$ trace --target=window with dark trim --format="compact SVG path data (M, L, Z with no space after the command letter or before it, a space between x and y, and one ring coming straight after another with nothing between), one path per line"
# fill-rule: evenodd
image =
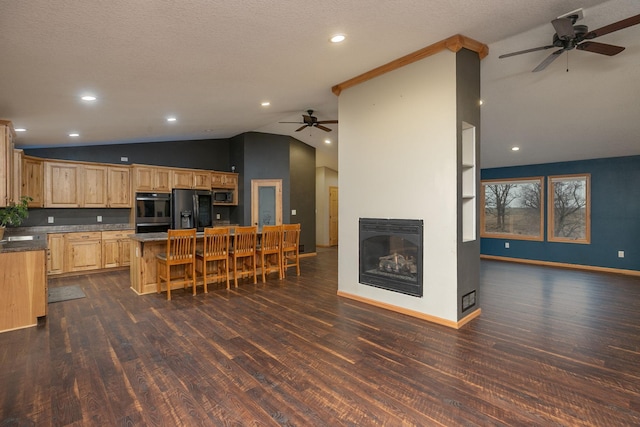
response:
M491 180L482 180L481 185L481 237L532 240L542 241L544 237L543 232L543 208L544 203L543 190L544 177L530 177L526 178Z
M586 244L590 243L590 174L581 174L579 175L561 175L548 177L548 193L549 197L548 208L548 232L547 240L554 242L581 243Z

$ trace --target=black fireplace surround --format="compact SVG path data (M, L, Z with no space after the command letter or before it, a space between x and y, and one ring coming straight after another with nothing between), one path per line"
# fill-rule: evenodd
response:
M403 219L359 218L359 283L418 297L423 297L423 220Z

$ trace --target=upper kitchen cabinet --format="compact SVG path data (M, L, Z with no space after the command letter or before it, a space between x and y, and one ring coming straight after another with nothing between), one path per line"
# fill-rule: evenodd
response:
M134 165L133 169L134 173L134 183L133 187L135 192L158 192L167 193L171 192L172 187L171 174L172 176L171 169L144 165Z
M212 180L211 178L212 174L210 171L198 170L194 172L194 189L210 190L212 187Z
M212 183L211 188L227 188L236 189L238 184L238 173L232 173L212 172Z
M14 144L15 132L12 123L6 120L0 120L0 207L5 207L19 198L19 194L14 194Z
M81 191L81 165L75 163L44 161L44 168L45 207L53 207L74 208L81 207L81 197L83 194Z
M29 207L35 207L40 208L44 206L44 196L43 191L44 175L43 160L41 159L27 156L23 156L22 161L22 172L21 195L31 197L32 199L28 204Z
M130 175L131 169L128 167L109 166L107 170L107 189L108 199L107 201L108 207L115 208L129 208L132 206L131 185Z
M82 165L82 182L80 187L82 190L81 206L89 208L98 208L107 206L107 167L100 165Z
M194 182L194 170L178 169L174 169L172 172L172 178L173 188L189 189L193 188Z

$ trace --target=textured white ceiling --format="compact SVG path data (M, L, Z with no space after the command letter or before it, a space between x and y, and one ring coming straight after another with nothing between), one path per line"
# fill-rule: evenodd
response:
M500 53L548 44L553 33L549 20L573 9L585 7L585 23L593 29L640 12L637 0L614 0L597 7L601 0L485 0L481 2L406 0L390 2L364 0L286 1L232 0L126 0L96 1L0 0L0 43L3 61L0 70L0 116L29 131L18 136L18 146L31 147L190 139L227 138L251 130L291 135L317 148L317 165L337 169L338 125L329 134L316 129L293 132L299 126L278 121L297 121L308 107L314 109L319 120L337 118L337 97L330 92L331 86L459 32L489 45L491 54L482 63L483 98L483 166L494 166L609 155L640 154L637 138L638 94L640 25L602 38L601 42L619 43L628 49L612 59L587 52L570 52L571 72L565 73L562 58L542 73L529 73L546 55L544 51L498 61ZM328 38L339 31L349 36L342 45L329 44ZM85 91L97 94L98 101L90 105L78 100ZM516 142L523 146L518 159L503 149ZM179 120L169 125L164 119L174 114ZM81 134L76 140L66 136L73 130ZM269 108L259 106L264 99L272 102ZM333 139L329 146L323 142L326 137Z

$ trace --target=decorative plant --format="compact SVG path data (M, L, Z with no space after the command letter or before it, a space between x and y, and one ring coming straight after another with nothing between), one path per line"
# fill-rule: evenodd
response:
M28 215L28 203L34 199L28 196L22 196L19 202L13 204L3 209L0 209L0 227L13 226L17 226L21 225L23 221Z

